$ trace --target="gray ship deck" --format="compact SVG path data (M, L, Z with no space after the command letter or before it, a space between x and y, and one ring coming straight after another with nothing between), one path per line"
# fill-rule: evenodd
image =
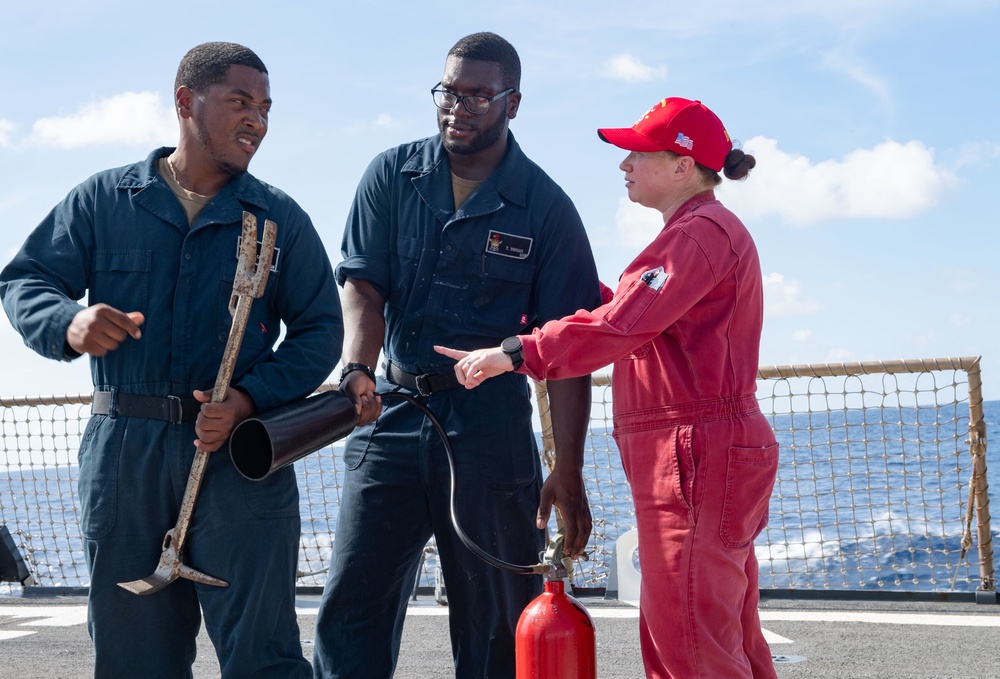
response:
M1000 606L947 602L829 601L794 599L763 600L760 611L777 662L778 675L783 678L916 678L981 679L1000 676L996 650L1000 620ZM91 648L87 633L85 600L82 596L30 597L0 597L0 676L22 679L75 679L91 677ZM427 595L410 606L396 676L400 679L429 679L452 676L447 627L447 610ZM643 677L637 630L637 609L627 603L600 599L581 598L594 619L597 633L598 678L605 679L635 679ZM310 658L318 596L301 596L298 600L303 649ZM206 679L220 676L209 638L202 631L194 676Z

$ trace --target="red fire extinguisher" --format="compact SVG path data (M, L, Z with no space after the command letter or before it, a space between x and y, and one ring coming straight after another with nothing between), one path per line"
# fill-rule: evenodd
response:
M547 574L543 593L530 603L522 613L516 628L516 679L596 679L596 667L595 629L590 615L579 601L565 593L563 581Z

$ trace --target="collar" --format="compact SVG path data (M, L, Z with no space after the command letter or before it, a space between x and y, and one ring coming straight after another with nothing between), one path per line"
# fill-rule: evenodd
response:
M235 177L219 191L205 210L211 209L212 222L222 222L241 221L244 204L263 210L268 210L268 201L260 181L248 172ZM159 197L159 190L165 191L171 198L175 198L166 181L160 176L156 166L159 159L173 152L175 147L162 147L151 152L145 160L127 167L117 185L118 190L136 191L136 199L148 209L158 214L160 210L153 209L152 201L145 200L149 191L156 187L155 194L147 197L154 200Z
M690 198L679 207L667 221L665 226L669 226L680 219L688 216L698 208L709 203L718 203L713 189L709 189Z
M495 189L503 201L525 206L528 182L528 159L516 141L512 132L508 130L506 154L500 164L483 183L495 185ZM424 140L416 153L411 156L401 168L402 172L422 176L442 174L450 188L450 165L439 134Z

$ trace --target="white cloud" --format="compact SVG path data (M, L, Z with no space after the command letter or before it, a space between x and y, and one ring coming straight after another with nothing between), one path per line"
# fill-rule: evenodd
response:
M1000 157L1000 143L989 141L980 142L967 143L960 146L953 161L953 167L958 168L972 165L973 166L985 164L995 158Z
M34 145L70 149L103 144L125 144L146 146L173 143L177 138L177 120L171 105L163 105L159 94L154 92L127 92L84 105L76 112L67 116L41 118L32 125L32 131L27 143Z
M4 119L0 119L0 147L7 147L11 145L11 138L10 133L14 130L15 126L13 122Z
M870 149L857 149L840 160L828 160L814 163L804 156L779 150L776 140L756 136L744 144L744 149L756 157L757 165L747 182L724 183L725 203L735 212L745 218L778 216L794 226L806 226L829 220L846 218L905 219L921 214L942 201L958 184L959 180L952 172L935 163L933 151L917 141L902 143L888 140Z
M852 55L841 52L831 52L825 56L822 63L827 68L844 74L870 91L879 99L885 109L889 110L893 107L887 84L880 78L871 72L869 68Z
M664 225L662 214L656 210L648 208L632 202L626 197L620 197L618 208L615 214L616 244L627 248L634 247L644 247L649 244Z
M792 341L798 343L804 343L809 342L812 338L814 332L810 329L800 329L802 330L795 331L792 335Z
M654 67L648 66L630 54L624 53L613 57L602 66L600 73L603 77L616 80L622 80L626 82L646 82L665 79L667 72L666 66Z
M775 318L816 314L822 311L823 306L805 295L798 281L786 281L784 275L777 272L762 276L765 304L765 317ZM623 248L642 248L650 243L663 226L662 216L658 211L641 206L621 197L615 216L615 244ZM804 337L795 341L806 341L809 337Z
M815 314L822 310L822 305L808 298L803 294L800 284L796 281L786 281L783 275L779 273L773 273L763 276L764 308L766 318L775 318Z

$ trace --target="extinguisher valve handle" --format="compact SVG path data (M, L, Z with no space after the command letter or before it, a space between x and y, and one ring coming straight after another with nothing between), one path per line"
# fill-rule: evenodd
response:
M559 525L558 530L553 534L545 551L539 554L539 564L533 567L534 572L542 574L548 579L562 579L567 577L567 569L564 563L566 559L564 552L565 535L563 527Z
M564 557L565 534L564 529L561 525L550 539L547 548L541 556L542 561L560 563Z

